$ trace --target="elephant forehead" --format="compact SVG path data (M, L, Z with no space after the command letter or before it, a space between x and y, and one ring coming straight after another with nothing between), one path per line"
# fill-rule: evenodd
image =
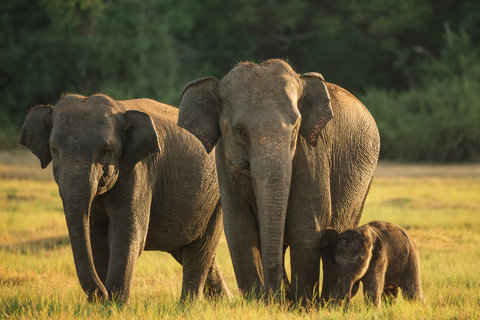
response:
M284 63L263 63L259 65L250 63L245 63L238 65L227 74L219 83L219 92L221 96L240 98L245 97L251 99L259 98L264 99L272 96L276 100L292 96L298 97L300 89L300 81L297 74L293 72L289 66Z
M100 110L95 110L79 108L69 108L67 109L63 109L55 110L53 121L53 129L62 129L60 128L71 130L78 129L98 131L103 130L112 126L112 120L105 113Z
M298 109L296 95L288 95L285 90L279 91L260 90L249 87L245 90L232 90L232 95L225 95L221 96L221 123L229 125L241 124L245 126L282 126L282 124L292 125L296 123L300 117L300 113Z
M121 114L120 110L115 106L113 100L108 100L103 96L91 96L93 97L83 99L68 97L63 99L55 106L53 114L53 126L56 127L79 128L90 128L93 130L100 130L103 128L111 128L114 124L118 115Z
M340 253L349 255L368 250L366 240L360 234L354 233L346 232L337 239L336 250Z

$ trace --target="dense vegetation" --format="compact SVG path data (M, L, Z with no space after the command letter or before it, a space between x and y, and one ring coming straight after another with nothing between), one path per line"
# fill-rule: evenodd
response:
M148 97L176 105L184 82L207 74L222 77L236 62L247 60L258 61L275 57L286 58L299 72L318 71L328 80L341 85L363 100L377 120L382 135L382 154L384 158L415 161L474 161L480 158L480 75L480 2L473 0L380 0L369 1L255 0L179 0L4 0L0 5L0 145L12 140L5 137L15 136L28 108L34 104L55 103L63 92L76 92L84 94L103 92L117 98Z

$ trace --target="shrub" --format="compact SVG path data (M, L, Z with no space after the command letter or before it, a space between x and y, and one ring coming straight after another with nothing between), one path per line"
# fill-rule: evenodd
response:
M381 153L383 158L413 161L447 162L474 161L480 159L480 73L480 55L471 45L469 36L461 31L458 35L447 29L446 36L446 44L439 58L427 62L420 67L423 75L418 84L406 91L400 92L371 88L367 90L362 99L369 108L376 119L380 132L382 143L382 149Z

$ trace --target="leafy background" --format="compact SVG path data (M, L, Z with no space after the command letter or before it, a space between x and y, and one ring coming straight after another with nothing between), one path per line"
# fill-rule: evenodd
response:
M360 98L376 118L382 138L381 158L406 161L445 162L471 162L480 160L480 2L473 0L375 0L368 1L258 0L157 0L4 0L0 4L0 148L15 147L20 126L29 108L37 104L55 104L63 92L75 92L87 95L101 91L118 99L148 97L177 106L183 85L194 78L210 75L220 78L239 61L260 61L270 58L285 58L300 73L314 71L322 73L328 81L339 84Z

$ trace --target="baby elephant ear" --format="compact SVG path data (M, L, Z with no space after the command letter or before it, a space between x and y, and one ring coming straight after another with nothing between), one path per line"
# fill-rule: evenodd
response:
M326 230L321 231L321 236L320 247L322 255L322 256L327 257L330 261L331 263L335 264L335 244L339 234L335 229L331 228L324 229Z
M300 102L300 111L302 118L302 120L299 132L312 146L316 146L318 137L321 131L333 116L333 111L331 106L329 93L327 88L326 83L321 74L313 72L300 75L304 85L304 91L302 100Z
M39 105L32 108L29 112L22 127L20 137L19 144L23 145L29 148L33 154L37 156L40 160L42 169L46 167L50 162L52 160L49 146L50 126L51 117L53 110L53 106L49 105Z
M369 227L369 234L372 247L373 245L372 254L372 259L373 261L378 259L383 253L384 249L384 244L382 239L378 233L371 227Z
M372 260L376 260L382 255L383 251L383 241L379 238L377 238L374 243L374 245L372 255Z

